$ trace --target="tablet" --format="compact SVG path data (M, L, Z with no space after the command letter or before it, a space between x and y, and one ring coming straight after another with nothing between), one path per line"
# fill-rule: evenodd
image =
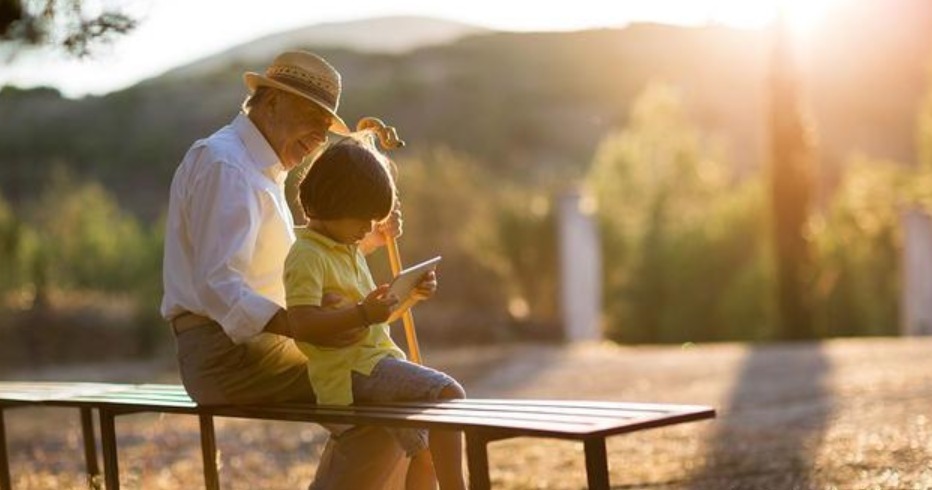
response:
M400 301L404 301L411 293L421 281L426 273L435 270L437 263L441 260L441 256L437 256L403 270L392 280L388 293L396 296Z

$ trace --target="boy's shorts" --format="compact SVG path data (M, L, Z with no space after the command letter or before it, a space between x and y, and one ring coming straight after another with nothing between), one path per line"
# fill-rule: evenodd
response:
M354 401L358 404L401 401L437 401L441 392L446 386L459 384L454 378L442 372L404 360L386 357L379 361L369 376L356 372L352 372L352 386ZM427 429L387 428L410 458L428 447Z

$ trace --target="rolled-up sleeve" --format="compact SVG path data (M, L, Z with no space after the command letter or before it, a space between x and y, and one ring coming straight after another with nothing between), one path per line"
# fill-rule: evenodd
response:
M198 178L189 197L188 228L195 260L194 288L206 313L218 322L234 342L242 343L260 332L281 306L257 293L246 280L243 271L248 270L256 248L263 217L259 192L250 184L240 168L214 161Z

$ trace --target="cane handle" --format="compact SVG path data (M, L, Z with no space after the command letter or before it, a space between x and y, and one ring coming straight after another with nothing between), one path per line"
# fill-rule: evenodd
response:
M357 122L357 131L371 131L375 133L384 149L393 149L400 148L405 146L405 142L399 138L396 129L391 126L387 126L384 122L377 118L373 117L366 117Z

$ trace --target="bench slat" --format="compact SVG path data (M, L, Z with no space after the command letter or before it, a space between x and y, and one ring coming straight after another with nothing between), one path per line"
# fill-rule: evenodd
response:
M351 408L343 409L329 409L318 408L303 410L291 410L271 409L251 410L241 407L230 407L215 411L216 415L222 416L297 421L318 421L326 423L346 423L356 425L372 424L405 427L419 427L424 428L439 427L452 429L484 428L530 435L544 435L553 437L574 438L593 432L593 427L580 424L534 421L535 420L481 418L456 415L413 413L401 416L375 412L361 412Z
M620 404L614 405L609 402L597 407L593 407L575 402L551 401L544 403L533 403L526 404L521 400L464 399L462 400L450 400L449 403L454 404L464 409L479 411L502 411L586 417L630 418L639 418L652 415L666 415L703 407L667 405L669 406L647 405L643 407L633 404ZM409 407L413 406L428 407L433 405L429 402L397 402L398 405ZM396 402L379 403L380 406L394 406Z
M66 398L76 396L96 394L125 389L131 389L132 385L104 383L62 382L0 382L0 403L32 402L36 403L58 398Z
M553 437L578 439L583 436L620 434L644 428L714 417L714 410L702 406L692 411L675 411L659 415L654 411L635 417L606 417L552 416L506 411L492 412L487 410L475 411L461 409L458 402L442 402L427 408L422 406L406 407L400 404L394 404L390 407L382 406L329 407L315 406L222 407L215 409L215 413L222 416L267 417L297 421L304 420L321 420L334 423L381 423L387 425L414 426L434 426L460 429L473 428L485 428Z

